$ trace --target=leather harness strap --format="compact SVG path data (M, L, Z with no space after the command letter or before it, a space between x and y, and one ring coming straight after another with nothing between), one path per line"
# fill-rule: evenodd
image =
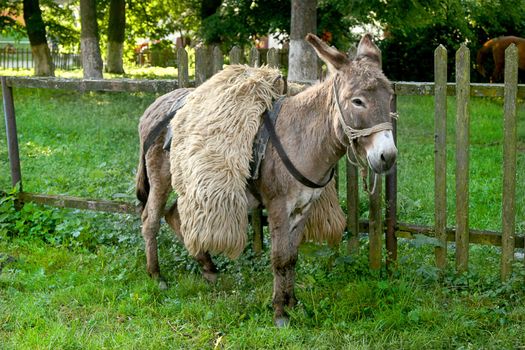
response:
M189 94L191 90L185 90L177 100L171 107L168 113L165 115L163 117L148 135L143 145L143 151L145 155L149 149L156 141L161 132L165 130L168 126L170 122L176 114L184 105L186 101L186 98ZM171 135L167 135L166 141L163 148L169 151L169 145L168 141L171 142ZM167 131L170 131L169 127Z
M320 188L324 187L331 181L333 177L335 172L335 168L332 168L329 178L321 184L316 183L307 178L300 173L291 161L287 155L276 133L275 128L269 113L275 113L278 115L283 98L277 100L275 104L273 109L269 112L265 111L263 115L263 119L264 125L267 131L268 131L269 137L277 152L281 160L287 169L293 177L304 185L311 188ZM275 116L275 123L278 116Z

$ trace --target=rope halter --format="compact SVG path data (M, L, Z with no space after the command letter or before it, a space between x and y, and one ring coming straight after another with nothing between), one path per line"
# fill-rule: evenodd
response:
M356 129L347 124L344 119L342 110L339 99L338 90L336 86L338 76L334 76L333 90L335 101L338 111L338 118L344 133L348 139L349 144L347 148L346 156L350 163L359 168L363 181L365 193L366 192L371 195L375 192L376 184L379 174L375 173L373 184L372 191L369 191L366 179L368 172L368 165L366 161L360 157L353 143L361 137L365 137L381 131L393 130L393 126L391 122L385 122L377 124L369 128L360 129ZM355 121L352 113L350 111L350 121L356 122ZM390 113L391 117L397 118L397 114L393 113ZM351 150L355 161L351 159L349 150Z

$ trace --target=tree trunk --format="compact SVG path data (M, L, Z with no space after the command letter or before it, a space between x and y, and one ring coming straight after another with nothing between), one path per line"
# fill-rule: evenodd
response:
M317 0L292 0L290 37L289 58L288 80L295 81L309 81L317 79L317 56L314 50L304 39L307 33L311 33L316 34L316 15Z
M123 49L125 33L125 0L111 0L110 3L108 30L108 45L107 50L106 71L110 73L122 74L124 73L123 64Z
M96 0L80 0L81 33L81 50L83 70L83 77L86 79L99 79L103 78L102 72L103 66L99 44L98 27L96 13Z
M26 26L27 34L28 35L35 64L34 69L34 74L37 76L54 76L54 66L49 48L47 42L45 25L42 18L42 13L39 4L39 0L23 0L23 15Z

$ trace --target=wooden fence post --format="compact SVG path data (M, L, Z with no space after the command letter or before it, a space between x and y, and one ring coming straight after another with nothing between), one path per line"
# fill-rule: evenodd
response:
M369 195L370 208L369 211L369 267L373 270L378 270L381 268L382 252L382 238L383 232L381 196L382 190L382 178L373 172L369 170L370 173L369 178L369 183L375 182L375 191ZM373 185L369 184L369 188L372 190ZM374 177L379 177L376 182Z
M209 48L204 46L200 46L195 49L195 85L198 86L205 82L207 79L209 74L208 73L210 69L209 64Z
M178 48L177 53L177 58L178 64L177 62L178 70L178 84L179 88L184 88L189 86L189 78L188 59L188 55L185 49L183 48Z
M270 67L276 68L280 68L279 55L279 54L275 48L272 48L268 50L267 55L267 62Z
M392 169L385 178L385 189L386 211L386 224L385 241L387 253L386 262L386 266L389 271L391 271L391 267L397 262L397 239L395 231L397 222L397 164L394 164ZM394 117L392 121L393 129L392 131L395 144L397 145L397 121ZM392 99L391 110L393 113L397 113L397 97L395 94Z
M373 192L369 195L369 267L373 270L378 270L381 268L382 252L382 236L383 230L381 198L382 186L382 178L369 169L369 183L375 183L375 192L374 189L374 185L369 186Z
M350 163L351 162L346 158L347 190L346 196L347 204L347 228L349 235L347 246L347 250L349 254L356 253L359 247L359 201L358 178L358 170L356 166Z
M256 47L252 47L250 51L250 66L255 67L259 67L260 65L260 56L259 52Z
M439 45L434 52L435 98L435 116L434 120L435 136L435 157L434 162L435 170L435 230L436 236L441 246L435 248L436 265L439 269L444 270L447 264L447 245L446 222L447 213L446 196L446 141L447 97L447 50L443 45Z
M223 65L224 61L222 53L219 46L214 46L212 55L213 57L213 62L212 75L216 74L218 72L223 69Z
M9 157L12 182L13 188L18 182L19 186L19 191L22 192L22 182L18 143L16 121L15 114L14 101L12 91L12 87L8 86L6 76L0 77L2 88L4 112L5 118L8 153Z
M242 52L240 48L236 46L235 46L230 50L229 54L230 64L238 64L242 63Z
M514 249L515 245L514 238L515 234L516 202L516 160L517 138L516 110L517 106L518 60L518 51L516 45L512 44L505 51L505 76L504 99L504 126L503 159L503 182L502 205L502 245L501 268L501 279L504 281L508 279L512 272L512 263L514 259Z
M469 147L470 117L469 113L470 95L470 51L463 43L460 48L456 53L456 100L457 105L456 118L456 227L456 267L458 272L461 273L468 270L469 230L469 155Z

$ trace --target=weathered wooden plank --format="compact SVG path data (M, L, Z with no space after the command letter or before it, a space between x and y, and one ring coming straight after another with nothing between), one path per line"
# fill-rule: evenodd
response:
M396 95L400 96L407 95L434 96L434 82L394 82L393 84ZM487 97L504 97L504 84L499 84L470 83L470 96ZM456 96L456 90L455 83L447 83L447 96ZM525 85L521 83L518 87L518 98L525 98Z
M67 196L38 194L25 192L20 192L19 199L23 202L30 202L57 207L69 208L129 214L138 215L140 211L139 207L131 203L127 203L102 200L88 200L83 198ZM431 237L435 237L435 232L433 227L427 226L422 226L398 222L396 225L396 236L403 238L414 239L416 234L422 234ZM469 230L470 242L476 244L498 246L502 246L502 233L485 230ZM356 236L360 233L364 233L368 231L370 226L368 221L357 221L356 231ZM515 244L516 248L525 248L525 233L515 235ZM456 230L453 228L446 228L447 241L451 242L455 240L455 234ZM266 218L262 217L261 225L267 225Z
M486 230L481 230L469 229L469 239L470 243L475 244L498 246L502 246L502 237L501 232L490 231ZM405 223L398 223L396 230L398 237L410 239L414 239L416 234L422 234L429 237L435 237L435 232L432 226L422 226ZM450 227L446 229L447 239L448 242L455 242L456 230ZM524 248L524 233L515 236L515 242L516 248ZM366 222L360 222L361 232L366 231L367 226Z
M386 225L385 240L387 254L386 261L387 270L391 271L391 267L397 262L397 238L395 232L395 228L397 220L397 164L394 164L393 169L386 175L385 180L386 215L385 222ZM397 119L392 120L394 141L397 146ZM393 113L397 113L397 96L394 94L391 105L391 110Z
M260 65L260 56L259 52L256 47L252 47L250 51L250 66L255 67L259 67Z
M517 123L516 119L517 103L518 59L518 51L516 45L512 44L505 51L505 86L504 109L504 126L503 161L503 182L502 205L502 244L501 267L501 279L505 281L509 278L512 272L512 263L514 259L514 241L516 225L515 223L516 213L516 160L517 138Z
M13 188L19 183L19 190L22 191L22 181L20 161L17 131L14 101L13 96L12 87L8 86L6 77L0 77L2 89L4 111L5 119L8 154L10 165L10 169Z
M189 87L189 70L188 55L185 49L183 48L178 48L177 50L177 54L178 80L178 85L179 87L184 88Z
M272 48L268 50L267 55L267 61L269 66L272 67L276 68L280 68L279 55L278 51L274 48Z
M212 75L216 74L218 72L223 69L224 60L223 57L222 53L219 46L214 46L212 56L213 64Z
M434 161L435 173L435 212L434 212L436 236L442 245L435 248L436 266L441 269L445 269L447 261L447 247L446 224L447 211L446 198L446 136L447 102L447 51L444 46L440 45L435 51L434 56L435 94L435 117L434 121L435 135L435 157Z
M242 57L242 51L239 47L235 46L230 50L229 55L230 64L238 64L242 63L243 58Z
M369 216L369 267L373 270L378 270L381 268L382 254L382 238L383 232L381 196L382 188L382 177L370 171L370 183L375 183L375 192L372 184L369 186L372 192L369 196L370 205ZM377 175L377 179L373 179L376 177Z
M457 83L456 90L457 101L456 116L456 227L456 267L458 272L464 272L468 270L469 230L469 210L468 206L469 200L469 143L470 123L469 106L470 102L469 98L470 94L470 52L465 45L461 45L460 49L456 53L456 79Z
M164 93L175 90L179 87L177 81L171 80L143 80L121 79L76 79L54 78L30 77L6 77L7 85L11 87L54 89L84 91L99 91L128 92L141 92Z
M8 86L13 87L54 89L85 91L145 92L160 93L165 93L181 87L194 86L194 82L190 82L187 78L187 85L183 86L177 81L166 79L145 80L127 79L74 79L58 78L26 77L18 76L16 77L6 77ZM393 82L396 95L425 95L434 96L434 83L404 82ZM503 84L485 84L471 83L471 87L470 92L471 96L504 97L504 88ZM234 48L233 62L230 51L230 62L239 63L241 51L237 48ZM455 96L455 83L447 83L447 96ZM525 98L525 85L521 84L518 87L517 98ZM187 76L187 64L178 67L185 68L185 76Z
M356 166L350 163L348 159L346 159L346 172L347 190L346 194L347 206L347 227L349 235L347 249L349 254L356 253L359 247L359 202L358 179L358 171Z
M21 202L30 202L57 207L80 209L107 212L134 214L139 214L139 208L133 204L120 202L101 200L92 200L83 198L68 196L51 195L22 192L18 194Z
M198 46L195 50L195 85L198 86L205 82L208 78L209 52L208 48L204 46Z

